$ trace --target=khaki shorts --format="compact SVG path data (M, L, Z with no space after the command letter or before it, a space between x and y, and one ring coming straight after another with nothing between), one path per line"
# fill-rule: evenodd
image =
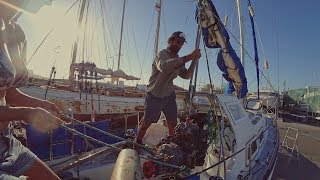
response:
M177 111L176 96L174 92L170 95L162 98L156 97L149 92L146 94L145 105L145 109L144 120L147 122L156 123L159 119L161 114L161 110L163 112L165 116L167 121L177 121Z

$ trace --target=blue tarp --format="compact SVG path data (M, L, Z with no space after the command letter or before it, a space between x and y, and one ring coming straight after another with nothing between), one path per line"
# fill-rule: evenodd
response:
M72 149L72 141L73 143L73 151L76 153L80 153L88 151L90 147L88 147L84 138L77 135L72 136L70 132L61 127L56 129L52 130L52 136L48 133L41 133L34 129L31 124L27 124L26 129L27 147L41 159L44 160L49 160L50 151L50 147L52 147L52 158L54 159L62 157L71 155ZM106 143L111 144L119 142L119 140L109 136L104 135L92 129L80 124L75 124L74 129L81 133L85 134L98 140L102 141ZM89 125L104 131L106 132L110 132L110 120L103 120L101 121L88 123ZM89 142L95 149L103 146L99 144L88 140L88 144ZM124 137L125 133L124 130L114 133L120 137ZM73 125L67 125L71 127Z

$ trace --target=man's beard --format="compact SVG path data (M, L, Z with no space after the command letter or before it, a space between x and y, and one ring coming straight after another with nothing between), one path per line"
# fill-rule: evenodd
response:
M176 47L172 46L170 46L170 49L173 54L178 54L178 52L179 52L181 48Z

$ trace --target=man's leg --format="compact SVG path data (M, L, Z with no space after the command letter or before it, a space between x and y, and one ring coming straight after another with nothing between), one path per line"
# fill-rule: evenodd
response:
M169 136L174 136L174 131L177 124L177 120L175 119L176 120L172 119L173 120L169 119L168 118L167 123L169 134Z
M143 117L140 122L138 126L137 136L136 139L136 143L141 144L142 144L142 140L147 130L151 124L150 122L146 122L145 119L145 117Z
M176 96L174 92L173 94L168 97L167 96L166 102L167 103L163 104L163 113L165 114L167 122L167 125L169 133L170 136L174 136L174 130L177 124L177 113Z
M154 97L152 94L148 93L147 93L145 101L144 113L144 117L141 120L138 127L138 131L136 141L136 143L141 144L144 136L151 123L157 122L160 116L161 112L161 102L162 100L163 99Z

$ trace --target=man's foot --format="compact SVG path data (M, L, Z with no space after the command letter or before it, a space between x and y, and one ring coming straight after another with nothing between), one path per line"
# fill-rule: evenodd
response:
M144 151L152 155L155 155L156 154L156 150L152 149L146 145L141 143L138 142L140 141L134 141L133 144L133 149L137 151L138 153L139 154L140 154Z

